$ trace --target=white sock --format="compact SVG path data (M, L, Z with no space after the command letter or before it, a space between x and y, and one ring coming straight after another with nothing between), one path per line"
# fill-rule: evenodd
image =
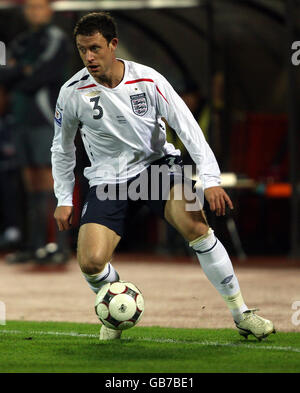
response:
M204 272L209 280L222 296L232 314L234 321L239 322L243 319L242 314L245 311L249 309L245 304L241 294L239 284L236 275L235 275L231 261L223 245L215 236L213 231L210 227L208 233L190 242L189 244L196 252L199 261Z
M110 282L118 281L119 280L119 276L117 272L111 264L112 263L108 262L102 272L90 275L85 273L83 273L83 275L87 282L90 288L97 294L101 287L107 283Z

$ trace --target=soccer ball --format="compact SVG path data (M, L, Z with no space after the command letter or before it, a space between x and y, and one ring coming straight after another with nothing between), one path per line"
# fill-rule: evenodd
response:
M116 330L123 330L131 328L139 322L144 312L144 299L139 289L133 284L129 282L117 281L116 282L108 283L101 288L97 294L95 304L95 311L100 321L107 327Z

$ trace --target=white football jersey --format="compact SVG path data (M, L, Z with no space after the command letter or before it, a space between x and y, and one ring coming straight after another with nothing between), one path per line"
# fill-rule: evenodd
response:
M57 102L55 113L55 133L51 150L52 154L52 169L54 180L54 189L58 202L58 206L71 206L73 197L75 157L74 138L79 127L85 149L92 165L85 168L84 175L89 181L90 186L106 183L120 183L139 174L153 162L167 154L180 155L180 151L175 149L173 145L167 142L165 125L161 118L165 118L184 144L195 163L204 188L220 185L220 171L214 155L206 141L200 128L187 106L164 77L152 68L134 62L118 59L124 62L125 70L123 80L114 88L109 88L97 83L85 67L62 86Z

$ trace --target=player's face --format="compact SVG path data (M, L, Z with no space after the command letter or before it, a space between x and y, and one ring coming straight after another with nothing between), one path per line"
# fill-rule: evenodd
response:
M24 11L25 17L29 24L34 27L38 27L48 23L52 17L52 13L53 13L49 3L48 0L26 0L24 7Z
M100 32L94 34L89 36L77 35L76 40L77 47L79 51L80 56L84 64L87 68L91 75L96 79L102 80L101 79L106 76L110 73L113 62L115 58L115 51L117 46L118 40L117 38L113 38L109 44Z

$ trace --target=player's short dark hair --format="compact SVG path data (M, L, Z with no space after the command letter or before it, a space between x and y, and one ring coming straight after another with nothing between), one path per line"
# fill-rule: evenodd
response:
M90 36L98 32L100 32L109 44L113 38L117 37L117 28L116 23L112 16L107 12L94 12L85 15L78 21L75 27L74 32L74 39L78 35Z

